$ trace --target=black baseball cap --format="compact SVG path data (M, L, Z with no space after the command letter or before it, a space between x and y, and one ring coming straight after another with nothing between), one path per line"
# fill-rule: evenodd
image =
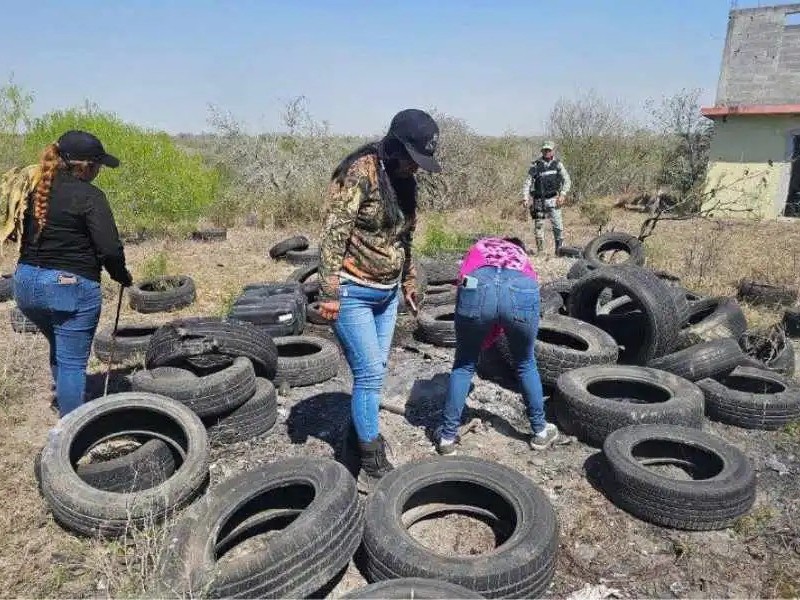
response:
M63 134L58 140L59 153L64 160L89 161L99 163L108 167L115 168L119 166L120 162L116 157L107 153L99 139L93 135L87 132L78 130L72 130Z
M438 144L439 127L430 115L420 109L406 109L396 114L391 122L388 134L401 142L413 161L422 169L431 172L441 172L442 168L433 156Z

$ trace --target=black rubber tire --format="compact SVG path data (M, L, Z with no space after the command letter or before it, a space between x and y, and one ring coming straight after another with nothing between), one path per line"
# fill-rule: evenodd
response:
M640 519L666 527L688 530L707 530L724 529L749 512L755 501L756 487L755 472L746 456L739 449L723 440L706 432L686 427L655 425L636 425L617 430L608 436L603 445L603 451L609 466L607 492L614 503ZM674 464L691 467L698 479L684 480L659 474L642 464L640 456L656 464Z
M13 274L0 274L0 302L5 302L13 299L14 295Z
M192 240L206 242L219 241L223 241L227 239L227 228L211 228L193 231L191 236Z
M537 598L547 590L554 573L559 530L555 510L546 495L531 481L519 472L500 464L477 458L459 456L414 461L398 467L383 477L367 500L363 543L366 577L371 582L408 577L439 579L463 586L488 598ZM481 513L486 519L491 512L498 526L516 523L515 531L507 531L508 539L488 556L461 556L438 553L427 549L412 538L407 529L414 522L408 512L419 507L415 520L447 510L447 505L464 512ZM431 509L423 512L426 505Z
M556 251L555 255L559 257L574 258L581 258L583 255L583 249L579 247L569 246L562 246Z
M581 278L596 269L597 267L583 259L578 259L571 265L567 273L566 278L570 280L576 280Z
M37 326L25 316L19 308L15 306L9 310L9 316L12 329L15 332L20 333L35 334L40 332Z
M256 392L256 378L252 363L248 358L237 357L230 366L222 369L218 372L199 377L190 371L173 367L162 367L151 370L138 371L129 377L133 391L154 393L169 397L187 406L201 418L214 416L228 412L240 406Z
M737 290L737 298L752 305L775 306L791 306L798 300L798 290L794 288L746 279L744 279L739 282Z
M109 327L98 330L94 338L93 346L95 357L104 362L108 362L112 357L112 348L114 363L122 363L144 355L151 339L158 327L142 325L123 325L118 328L115 343L112 339L113 328Z
M288 238L274 245L269 251L269 256L273 259L277 259L284 256L288 251L303 251L308 249L310 243L307 237L301 235Z
M323 338L312 336L287 336L274 339L278 352L278 361L274 383L278 386L285 383L292 387L310 386L324 382L338 375L339 355L337 346L332 342Z
M778 349L767 348L766 344L761 344L757 341L762 332L757 329L747 331L739 337L739 344L746 358L741 365L770 370L788 377L794 376L796 362L794 345L781 328L778 334Z
M184 275L159 278L137 283L128 288L129 305L131 309L143 314L149 314L161 312L168 312L190 306L196 299L196 287L192 278ZM162 291L157 291L145 289L163 283L171 284L172 288Z
M406 599L435 600L456 599L478 599L484 597L462 586L456 585L445 581L419 578L401 578L388 580L372 584L359 588L341 596L342 600L371 599L369 600L390 599L402 600Z
M446 347L455 347L456 343L456 338L454 322L455 306L453 305L426 308L420 311L417 319L419 336L426 342L437 346Z
M782 323L787 336L795 339L800 338L800 309L793 308L785 311L783 316Z
M614 365L584 367L572 370L559 377L556 383L556 410L559 422L564 428L591 445L599 446L611 432L631 424L669 424L700 428L702 424L704 408L703 393L697 385L673 374L646 367Z
M204 596L228 598L306 598L329 583L349 562L359 545L363 530L363 517L355 481L345 467L330 458L303 457L287 459L240 473L213 489L180 517L167 537L168 542L157 569L162 588L156 596ZM279 509L279 515L300 513L284 530L275 532L263 549L222 564L216 564L217 548L230 543L226 538L226 531L247 533L249 521L255 528L269 523L257 517L268 509Z
M78 465L76 472L83 481L92 487L109 492L130 493L147 489L162 483L174 474L179 464L173 451L168 444L159 439L150 439L130 453L104 461ZM37 479L41 480L40 472Z
M750 429L777 430L794 421L800 420L800 386L796 381L787 379L771 371L749 367L738 367L727 376L717 380L709 378L697 382L705 395L705 414L711 419L739 427Z
M269 380L257 377L256 384L256 390L252 397L237 408L229 412L204 419L210 442L212 446L221 446L245 441L268 432L273 428L277 419L277 396L275 388Z
M312 247L305 250L293 250L287 251L281 258L290 264L303 265L318 263L320 259L320 249L317 247Z
M618 356L618 346L614 339L601 329L569 317L553 315L540 319L537 339L535 343L535 353L538 369L542 383L546 386L554 386L560 375L573 369L593 365L614 364ZM481 376L490 379L498 377L498 381L503 382L516 377L516 365L505 335L500 335L493 347L482 352ZM493 350L499 357L491 357L489 350ZM496 366L496 362L503 362L503 366ZM496 371L487 374L487 368Z
M131 529L159 523L167 515L189 504L201 491L208 479L209 444L205 428L199 418L185 406L168 398L152 394L132 392L110 395L85 404L73 411L68 419L62 419L43 450L41 461L41 480L42 492L57 521L69 529L88 536L114 536L123 534ZM182 465L172 476L157 486L129 494L123 494L95 489L81 479L72 463L100 439L124 429L155 433L181 446L185 456Z
M566 315L568 314L568 303L569 297L576 280L565 278L560 278L541 284L540 291L542 294L546 290L558 292L562 299L563 306L558 310L559 314Z
M608 266L612 264L616 266L623 264L636 265L640 266L645 264L645 253L643 244L636 237L626 233L620 232L607 232L596 237L589 241L584 248L583 255L588 262L595 267L601 267ZM618 250L626 252L628 256L627 260L621 263L608 263L600 259L600 253L611 250Z
M548 288L540 287L540 316L551 315L559 315L564 309L564 302L562 296L558 291Z
M682 294L670 293L669 288L649 271L636 267L619 266L614 268L597 269L576 282L570 295L568 308L570 316L598 326L613 336L615 331L602 320L597 320L597 306L600 295L609 287L615 296L627 296L637 303L642 312L642 335L633 340L626 339L626 345L617 340L625 348L620 355L620 362L646 365L650 360L669 353L675 346L681 322L686 315L680 313L689 311Z
M712 378L728 374L741 364L746 358L738 344L734 338L721 338L697 344L671 354L660 357L649 362L648 367L668 372L693 382L710 377Z
M450 284L443 284L439 285L428 285L427 292L425 298L425 306L452 306L456 303L458 289L457 286Z
M298 268L289 275L286 282L297 282L301 284L304 293L309 301L313 301L318 297L320 292L319 269L319 261Z
M449 284L450 285L456 285L460 268L460 258L451 260L437 259L431 259L420 261L426 272L428 284L432 286Z
M145 357L145 366L149 369L164 366L184 366L188 358L209 356L232 360L236 357L241 356L251 359L257 376L274 379L277 363L277 349L271 337L252 324L233 320L210 317L198 317L175 320L160 327L153 335Z
M697 343L723 338L738 338L747 328L746 318L738 303L734 298L722 297L713 297L692 302L689 306L689 317L686 324L679 332L676 344L677 349L687 348Z
M653 270L653 272L659 279L663 281L669 285L676 287L681 287L681 278L678 276L669 272L661 270Z
M257 326L273 337L302 334L305 328L307 311L307 299L301 292L290 295L274 295L264 296L252 295L241 298L232 306L228 314L229 319L247 322Z
M692 291L685 288L680 288L684 291L684 296L688 303L691 305L696 302L703 300L707 297L697 292Z

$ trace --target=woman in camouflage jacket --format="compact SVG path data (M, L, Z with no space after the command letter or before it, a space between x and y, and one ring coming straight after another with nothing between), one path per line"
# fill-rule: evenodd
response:
M398 294L402 292L409 309L416 312L415 271L411 261L411 242L416 223L417 189L414 175L419 168L437 173L441 168L433 156L438 142L439 129L434 120L422 110L408 109L395 115L386 136L380 141L363 146L346 157L334 170L329 188L331 204L325 220L323 236L320 247L321 261L319 270L321 283L320 313L334 322L333 327L353 374L352 419L359 444L361 467L358 479L361 491L370 491L375 482L393 468L386 457L384 440L379 431L379 404L398 307Z

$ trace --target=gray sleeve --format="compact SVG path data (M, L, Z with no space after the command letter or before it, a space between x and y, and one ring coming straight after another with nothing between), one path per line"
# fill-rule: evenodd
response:
M530 189L532 178L529 173L525 180L522 192L523 199L527 201L531 199L530 193Z
M561 192L565 195L568 194L571 188L571 179L567 170L561 161L559 161L559 169L563 178L563 183Z

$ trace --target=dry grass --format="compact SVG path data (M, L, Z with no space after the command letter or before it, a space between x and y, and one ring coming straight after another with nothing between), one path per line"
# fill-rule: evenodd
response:
M57 417L48 409L50 394L46 344L41 336L12 334L5 315L7 304L0 309L0 334L5 342L0 347L0 474L0 496L6 506L0 513L0 586L6 596L43 597L73 597L90 595L127 597L147 595L163 529L154 526L111 544L76 538L54 523L38 493L31 464ZM800 248L800 232L793 224L661 223L646 247L651 265L679 274L688 286L707 294L732 294L739 278L767 273L771 280L797 283L796 248ZM148 260L164 255L171 273L192 275L197 284L197 303L170 315L137 315L124 305L121 322L160 323L181 315L220 314L245 282L285 279L294 267L272 261L266 252L273 243L298 232L317 237L316 227L299 227L292 231L276 232L251 229L230 229L227 241L206 244L182 241L149 241L126 249L132 272L138 274ZM523 209L512 209L503 217L496 208L447 214L447 224L461 233L496 232L519 235L527 242L533 241L533 224ZM606 504L599 498L580 509L582 516L566 529L587 534L585 543L602 545L613 532L602 523L631 524L615 511L611 517L605 514ZM582 245L596 233L596 228L573 207L565 213L567 244ZM610 228L636 233L643 216L616 209L611 214ZM112 324L118 287L104 278L104 304L102 327ZM567 260L534 257L537 267L550 278L565 269ZM779 596L797 589L797 580L776 574L769 592ZM752 325L775 321L778 313L746 307ZM0 271L7 272L13 268L13 252L6 252ZM422 214L418 239L422 241L431 213ZM105 367L93 359L89 373L102 376ZM789 428L783 435L791 443L796 442L797 430ZM682 544L691 549L690 538L675 537ZM584 481L576 481L575 486L588 486Z

